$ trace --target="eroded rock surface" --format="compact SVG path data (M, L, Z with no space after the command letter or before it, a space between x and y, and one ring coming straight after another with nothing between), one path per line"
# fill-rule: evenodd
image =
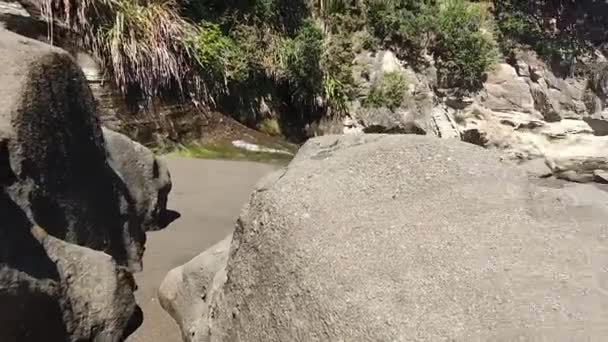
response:
M334 125L329 129L322 129L324 134L347 133L377 133L431 135L443 138L459 138L460 136L453 118L454 111L447 107L442 105L434 91L436 84L436 73L430 68L423 72L417 72L396 57L394 53L388 50L374 52L364 51L356 56L353 66L353 76L363 97L375 86L381 83L386 75L392 73L400 74L404 81L404 85L402 103L396 108L389 109L385 107L375 108L366 108L360 98L353 100L350 104L350 115L343 120L339 125Z
M0 341L119 341L141 324L141 312L136 305L133 293L135 289L132 273L141 270L146 230L159 225L155 221L166 209L166 196L171 185L166 169L158 165L151 153L109 131L103 132L95 114L94 100L83 73L68 53L0 28L0 156L0 210L3 219L0 223Z
M164 228L172 221L171 213L167 211L167 200L172 187L171 178L167 165L162 159L158 158L147 148L124 135L102 127L106 149L108 153L108 161L110 165L126 185L135 205L137 216L142 220L140 224L145 231L152 231Z
M607 96L605 91L608 87L605 79L597 82L594 90L586 78L558 75L532 51L519 51L505 61L499 62L489 71L481 89L470 92L438 88L432 56L426 56L427 66L415 70L390 51L364 52L357 55L353 65L353 76L359 85L362 98L389 73L400 73L404 80L402 104L397 108L366 108L360 98L351 101L348 114L342 121L334 119L329 127L320 126L316 135L343 133L425 134L450 139L459 139L489 148L504 150L510 158L524 162L536 159L547 159L552 166L556 164L550 160L558 160L562 164L568 164L569 174L573 174L578 181L593 181L593 172L606 172L608 165L598 161L598 151L602 151L600 159L608 158L605 137L608 133ZM556 168L555 177L565 178L564 173ZM589 165L599 166L597 170L589 170ZM574 168L585 163L584 168Z
M457 109L456 115L463 140L490 148L503 149L511 158L523 161L540 158L545 159L552 169L556 177L581 182L594 181L593 172L602 172L608 169L606 162L608 155L606 132L608 124L603 106L603 96L589 87L587 80L573 77L558 77L534 53L527 51L519 51L510 63L500 63L491 71L483 89L472 104Z
M470 144L427 137L395 135L356 135L315 138L307 143L288 167L262 180L239 218L228 250L227 239L179 269L171 271L159 293L164 306L181 325L185 341L425 341L602 340L608 333L608 300L603 260L608 257L605 247L608 212L608 193L590 185L550 185L559 180L531 180L523 170L499 161L500 155Z

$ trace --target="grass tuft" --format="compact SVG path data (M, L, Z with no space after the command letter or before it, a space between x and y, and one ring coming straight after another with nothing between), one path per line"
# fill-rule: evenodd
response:
M83 47L93 51L113 77L115 83L125 95L135 87L145 97L150 98L158 95L164 91L177 91L182 95L192 92L204 91L203 85L196 72L192 48L189 43L189 38L197 35L200 29L180 16L178 3L174 0L149 0L145 1L127 0L42 0L41 5L42 14L49 23L66 26L80 36Z

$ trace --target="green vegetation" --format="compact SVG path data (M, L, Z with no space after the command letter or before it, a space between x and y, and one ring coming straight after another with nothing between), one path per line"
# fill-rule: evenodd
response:
M59 24L69 27L82 38L82 45L98 55L116 84L127 95L139 98L164 97L195 102L237 118L251 126L277 132L293 127L302 127L322 117L347 113L352 100L361 98L360 87L353 78L352 61L361 52L389 49L415 69L423 69L432 64L437 68L439 87L475 91L482 85L484 75L498 57L498 42L504 53L520 45L529 45L554 64L570 66L587 54L590 47L598 47L607 39L608 5L599 1L591 2L564 0L494 0L490 1L446 0L43 0L45 15ZM406 80L388 74L383 82L375 86L364 100L366 106L399 107ZM271 109L262 114L260 108L262 98ZM265 119L274 119L277 125L259 124Z
M279 136L281 133L281 129L278 120L273 118L265 118L261 120L257 126L257 129L261 132L271 136Z
M591 49L602 46L608 37L606 26L608 22L608 4L604 1L537 0L533 1L521 0L494 0L497 26L499 27L501 46L506 53L518 45L528 46L537 51L539 55L554 66L563 69L568 73L573 73L578 62L584 57L589 56Z
M483 31L488 24L482 5L462 0L424 1L408 0L393 1L371 0L368 9L368 23L376 37L383 41L385 46L392 49L415 66L426 64L423 53L433 53L442 86L469 89L474 90L480 86L483 75L495 61L497 55L495 44L490 33Z
M497 57L496 46L490 34L483 31L483 27L486 23L483 10L481 6L455 0L447 0L442 5L437 16L436 33L436 41L433 49L437 62L437 67L441 84L451 87L461 87L469 89L475 89L481 86L483 75L495 61Z
M239 48L235 41L222 33L219 25L211 23L203 22L200 27L196 35L188 37L187 44L190 49L195 60L205 73L212 80L223 80L224 85L229 81L241 81L247 79L248 75L248 67L246 57Z
M416 64L422 62L421 58L426 49L431 43L432 35L435 24L434 22L438 9L437 1L429 0L396 0L392 1L376 0L370 0L367 5L366 12L366 20L372 34L378 38L385 46L393 49L402 57Z
M492 40L480 31L484 20L477 6L465 0L210 0L44 0L45 15L80 35L84 46L98 55L120 89L127 95L145 98L178 94L185 100L191 99L208 106L215 106L238 117L255 116L251 109L260 96L272 94L291 117L280 119L307 120L323 115L341 114L348 110L347 102L358 96L350 67L356 54L364 49L389 48L416 65L424 64L424 53L434 54L446 86L472 88L479 83L480 75L490 66L493 49Z
M506 53L517 46L517 44L524 44L529 46L538 52L540 56L550 62L562 63L565 65L571 65L575 62L575 58L581 53L583 47L577 41L570 38L558 37L553 29L549 18L545 19L538 18L536 14L531 12L529 7L521 2L522 1L505 1L497 4L497 25L500 30L501 46Z
M241 149L231 145L212 145L191 144L179 146L177 153L185 157L207 159L216 159L237 160L261 162L285 165L289 163L293 157L292 155L281 153L255 152Z
M298 31L296 36L292 39L284 40L282 44L277 51L278 55L276 63L284 73L285 80L290 89L290 97L294 104L301 108L311 109L315 106L314 102L315 98L321 91L320 87L323 77L323 73L320 67L320 63L323 47L323 33L311 22L306 22Z
M126 0L45 0L42 7L46 18L57 18L60 23L68 27L81 36L83 45L98 55L118 86L124 93L136 91L146 97L158 96L161 92L178 90L184 92L198 83L198 76L187 47L185 38L197 34L198 28L180 15L178 5L172 1L143 2Z
M390 72L383 75L380 81L371 88L370 92L363 103L365 107L376 108L385 107L393 110L399 107L402 103L406 89L407 81L404 75L398 72Z

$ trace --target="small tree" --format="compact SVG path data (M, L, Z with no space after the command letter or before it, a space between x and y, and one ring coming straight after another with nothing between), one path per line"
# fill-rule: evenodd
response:
M437 62L438 73L442 84L449 87L460 87L473 90L481 86L484 74L494 62L497 56L496 46L490 35L483 31L484 18L480 7L469 3L463 0L447 0L442 4L436 23L436 42L433 48Z

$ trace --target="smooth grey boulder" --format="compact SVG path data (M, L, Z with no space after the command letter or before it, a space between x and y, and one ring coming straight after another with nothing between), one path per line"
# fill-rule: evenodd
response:
M159 163L156 171L151 155L134 144L111 138L107 142L95 114L94 100L81 70L67 52L10 32L0 28L0 156L0 329L0 341L91 341L108 342L121 341L141 324L142 314L135 301L133 293L136 287L132 273L141 270L146 230L163 206L163 197L170 187L167 172ZM153 196L153 188L164 195Z
M167 282L178 281L161 289L161 297L184 331L185 341L519 341L601 341L608 335L608 276L605 271L608 212L608 194L590 185L567 187L542 186L543 180L531 180L524 170L500 162L498 154L470 144L415 135L356 135L310 139L287 168L270 176L259 185L238 220L230 248L204 254L169 276Z
M163 281L159 290L159 298L161 306L175 319L182 331L182 337L184 341L205 341L204 336L209 336L210 330L208 325L210 312L210 304L214 295L225 281L226 275L225 270L232 240L232 233L229 236L186 264L171 271Z

